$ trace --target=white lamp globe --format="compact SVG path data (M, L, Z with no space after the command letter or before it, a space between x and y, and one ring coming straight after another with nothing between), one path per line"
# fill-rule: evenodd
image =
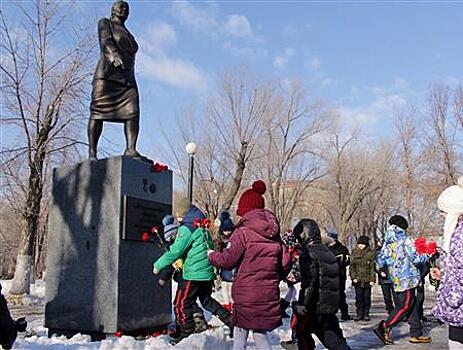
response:
M195 143L191 142L187 144L185 148L187 153L190 155L194 155L196 153L197 149L197 145Z

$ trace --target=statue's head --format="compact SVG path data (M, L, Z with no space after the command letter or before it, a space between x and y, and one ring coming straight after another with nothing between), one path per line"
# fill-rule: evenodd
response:
M129 14L129 4L125 1L116 1L112 4L111 11L111 17L116 17L123 21L124 21L128 18Z

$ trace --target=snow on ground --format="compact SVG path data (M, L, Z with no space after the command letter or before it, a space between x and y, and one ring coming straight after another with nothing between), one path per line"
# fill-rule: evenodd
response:
M218 327L199 334L192 335L175 346L170 345L168 336L161 336L142 341L126 336L120 338L110 337L105 340L97 342L91 342L89 336L79 334L68 340L64 336L48 338L47 331L43 326L43 318L45 286L44 281L37 281L31 288L31 295L25 298L25 305L10 305L10 309L14 318L25 316L29 322L28 331L29 336L20 335L13 349L42 350L56 349L77 350L111 350L146 350L167 349L190 350L198 349L211 350L224 350L231 349L232 342L227 335L228 331L227 327ZM364 350L377 349L386 349L372 332L373 327L384 317L385 313L380 288L375 286L373 292L372 308L371 312L372 322L342 322L341 326L350 346L354 349ZM412 345L408 341L408 324L404 321L398 329L394 329L393 333L396 345L386 348L396 350L415 349L419 350L424 349L441 350L448 349L447 342L447 326L439 325L431 315L431 309L434 303L434 292L427 290L425 309L425 315L433 321L425 323L425 333L433 336L433 342L429 344ZM290 339L289 319L285 319L283 326L270 333L270 339L273 349L281 349L280 341ZM352 315L354 312L354 294L352 288L348 287L347 294ZM206 318L212 325L221 325L220 321L206 312ZM3 292L8 297L9 281L1 281ZM248 342L248 349L255 349L254 343L250 335ZM221 291L214 292L214 297L220 301L222 300ZM317 350L325 348L317 342ZM282 283L282 295L286 292Z

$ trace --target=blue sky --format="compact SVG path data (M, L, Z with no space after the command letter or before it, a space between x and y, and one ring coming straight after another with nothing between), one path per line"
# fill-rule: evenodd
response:
M144 153L156 159L162 139L159 124L168 129L175 138L174 120L187 104L199 104L210 93L220 72L244 65L251 71L271 79L299 79L305 82L314 95L339 108L342 118L350 123L358 122L371 134L379 133L390 125L392 105L423 102L425 91L431 82L442 81L453 86L463 81L463 27L461 23L463 3L439 1L430 3L408 2L395 3L379 2L287 2L267 1L167 2L130 0L131 12L127 26L137 40L141 49L137 57L137 78L141 97L142 123L139 147ZM78 2L95 22L95 32L97 18L109 15L111 1ZM117 132L110 128L109 133Z

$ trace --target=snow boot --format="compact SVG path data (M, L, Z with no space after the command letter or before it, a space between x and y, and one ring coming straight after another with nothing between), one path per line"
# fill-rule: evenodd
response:
M195 328L194 332L196 333L200 333L208 329L208 325L204 317L204 314L202 313L194 313L193 315L194 325L195 323Z
M363 310L359 309L357 309L357 313L355 317L354 316L354 321L360 321L364 319L364 315Z
M428 343L432 342L432 338L428 336L421 336L417 337L411 337L409 340L409 342L415 344L424 343Z
M288 307L290 304L291 303L287 301L283 298L281 298L280 301L280 311L283 319L284 318L290 318L290 316L286 311Z
M170 344L175 345L195 332L195 328L194 323L193 321L190 321L185 324L180 325L180 336L176 338L175 338L171 336L170 343Z
M351 321L353 318L347 313L341 315L341 320L344 321Z
M382 342L386 345L392 345L393 343L392 337L391 334L391 330L384 327L384 321L381 321L378 325L374 330L374 332Z

